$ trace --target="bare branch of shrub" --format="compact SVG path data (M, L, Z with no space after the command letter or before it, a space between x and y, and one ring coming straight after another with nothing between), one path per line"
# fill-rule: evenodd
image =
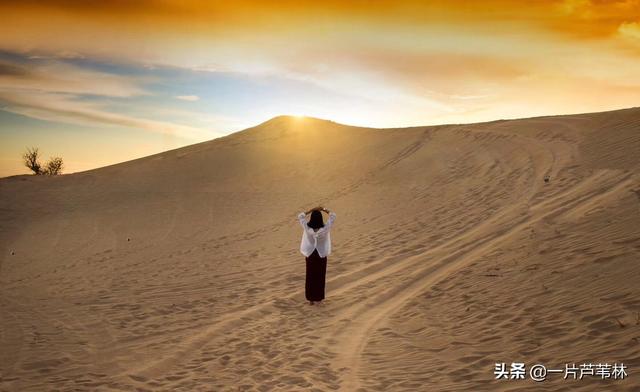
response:
M39 162L39 152L38 148L28 148L26 152L23 155L23 161L24 165L32 171L36 175L42 174L42 170L41 165Z
M52 175L58 175L62 173L63 166L63 162L62 158L58 157L53 157L49 159L49 160L46 164L44 169L43 170L43 174Z

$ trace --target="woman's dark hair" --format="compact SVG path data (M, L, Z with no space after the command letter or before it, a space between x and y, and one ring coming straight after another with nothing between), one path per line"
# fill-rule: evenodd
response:
M308 221L307 226L313 229L319 229L323 227L324 227L324 223L323 218L321 211L317 210L315 210L311 212L309 223Z

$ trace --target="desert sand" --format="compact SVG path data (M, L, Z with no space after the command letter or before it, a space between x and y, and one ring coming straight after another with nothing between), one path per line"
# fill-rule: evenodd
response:
M0 179L0 391L84 390L181 391L534 391L640 391L640 108L607 112L469 124L390 129L357 128L319 119L282 116L226 137L95 170L56 177L17 176ZM301 231L295 214L319 204L337 212L328 264L327 298L321 306L309 306L304 297L304 258L299 252ZM569 363L625 363L629 377L623 380L564 380L558 374L543 382L494 379L495 363L540 363L552 368Z

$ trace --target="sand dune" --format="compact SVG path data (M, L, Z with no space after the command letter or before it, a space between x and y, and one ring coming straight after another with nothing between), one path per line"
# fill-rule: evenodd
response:
M20 176L0 179L0 391L61 390L307 391L532 390L640 390L640 184L640 108L612 112L400 129L364 129L311 118L280 117L227 137L96 170L57 177ZM295 213L320 203L338 212L328 270L327 299L325 305L311 307L304 301L304 259L298 250L300 235ZM626 380L564 380L558 375L544 382L494 380L496 362L542 363L553 368L569 363L625 362L629 376Z

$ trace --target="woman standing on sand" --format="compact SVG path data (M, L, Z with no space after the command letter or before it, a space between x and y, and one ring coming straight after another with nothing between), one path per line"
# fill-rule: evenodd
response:
M331 251L330 230L337 215L322 207L316 207L308 211L299 213L298 218L299 222L303 229L300 251L306 258L306 271L305 292L306 298L312 306L316 302L322 301L325 297L325 282L327 262L327 257ZM330 215L327 223L325 226L323 219L322 210ZM306 221L305 216L310 213L309 223Z

